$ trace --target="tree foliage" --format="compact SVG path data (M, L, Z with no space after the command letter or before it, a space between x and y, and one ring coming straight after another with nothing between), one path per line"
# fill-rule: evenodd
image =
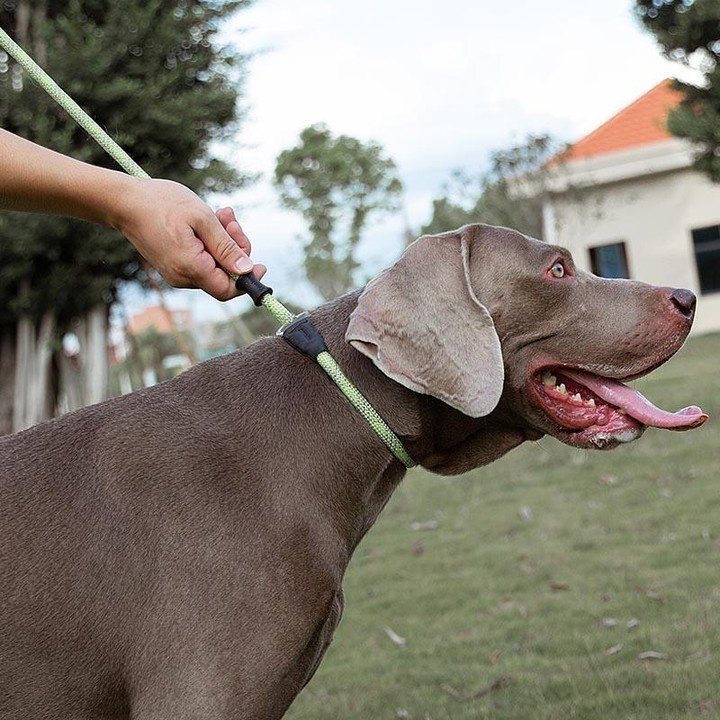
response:
M461 170L455 171L441 196L433 201L433 213L430 222L422 228L422 233L434 233L446 231L469 223L480 222L514 228L533 237L542 238L542 189L543 167L561 148L561 144L548 134L530 135L522 142L491 152L487 170L483 173L473 175ZM532 192L518 192L517 183L520 178L533 184Z
M276 160L275 181L283 206L300 212L307 222L310 236L305 246L304 264L307 278L327 300L353 288L358 265L355 252L370 214L397 209L402 187L393 161L384 155L383 148L375 142L363 143L356 138L345 135L333 136L327 127L318 123L303 130L296 146L281 153Z
M238 106L246 57L216 45L219 23L251 0L7 0L0 4L0 25L152 175L174 178L201 193L235 188L243 182L242 175L214 155L212 144L235 130L243 115ZM119 233L100 226L59 217L5 212L0 220L0 434L47 417L57 408L60 368L66 365L59 339L73 323L92 326L79 371L94 380L79 384L90 389L78 402L102 399L105 373L94 371L107 363L105 339L107 308L115 299L121 282L143 278L139 255ZM57 151L100 166L115 167L113 162L12 60L0 51L0 126ZM46 328L52 328L55 338L48 342Z
M682 91L684 97L679 107L671 111L668 118L668 128L676 136L693 142L696 148L695 167L716 182L720 181L720 5L719 0L636 0L635 11L645 27L654 35L665 56L671 60L695 67L703 74L704 82L700 87L676 80L675 86Z
M210 144L235 128L238 121L238 80L242 78L244 59L212 44L220 21L247 1L239 0L131 0L121 3L104 0L17 0L0 5L0 24L152 175L170 177L202 192L234 188L243 180L235 170L212 155ZM138 256L124 238L114 231L64 218L8 213L0 215L0 327L12 325L21 313L39 317L47 307L56 309L62 322L98 303L113 301L120 281L135 278L139 269ZM114 164L12 60L0 52L0 123L1 127L81 160L114 168ZM21 295L17 289L23 281L29 290Z

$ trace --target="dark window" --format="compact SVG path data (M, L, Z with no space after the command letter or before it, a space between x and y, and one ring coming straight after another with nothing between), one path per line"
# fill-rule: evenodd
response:
M628 266L625 243L619 242L590 248L591 269L594 274L602 277L611 278L629 278Z
M710 293L720 291L720 226L716 225L697 229L692 231L695 256L701 293Z

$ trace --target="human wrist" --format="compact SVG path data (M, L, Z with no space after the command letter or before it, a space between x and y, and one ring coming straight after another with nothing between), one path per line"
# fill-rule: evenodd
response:
M131 222L132 210L138 202L142 180L114 170L101 170L96 182L88 193L88 219L114 228L124 233Z

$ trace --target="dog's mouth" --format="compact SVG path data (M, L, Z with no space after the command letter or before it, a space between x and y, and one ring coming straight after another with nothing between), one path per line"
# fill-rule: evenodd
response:
M658 408L639 392L620 381L593 374L579 369L559 368L544 368L534 375L531 384L534 398L544 413L558 429L558 439L575 446L608 448L637 439L648 426L676 430L686 430L701 426L709 417L697 406L686 407L674 413Z

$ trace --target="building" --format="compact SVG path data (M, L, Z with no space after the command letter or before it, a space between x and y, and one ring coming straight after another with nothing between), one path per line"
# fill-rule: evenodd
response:
M571 250L579 266L602 276L632 278L658 285L690 288L699 297L694 331L720 330L720 184L714 184L705 176L692 169L692 150L689 143L671 136L666 127L667 113L680 101L680 94L672 88L672 81L665 80L569 148L551 168L545 184L546 197L543 210L544 238Z
M170 334L174 329L179 331L192 329L192 316L191 311L186 309L174 310L169 310L162 306L156 305L147 307L130 317L127 330L130 335L136 336L151 328L155 329L159 334ZM171 328L171 319L174 324L176 328Z

